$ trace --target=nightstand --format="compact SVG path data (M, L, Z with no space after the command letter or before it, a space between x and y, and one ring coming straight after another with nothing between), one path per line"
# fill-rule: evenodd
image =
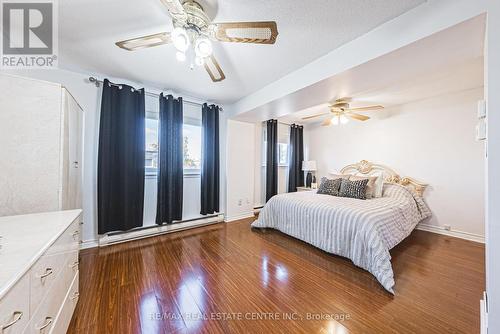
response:
M310 191L315 191L318 189L314 189L309 187L297 187L297 192Z

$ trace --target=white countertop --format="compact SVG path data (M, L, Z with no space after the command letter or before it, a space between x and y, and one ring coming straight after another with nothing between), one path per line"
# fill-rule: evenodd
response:
M81 214L82 210L72 210L42 213L4 217L0 217L0 232L2 247L0 250L0 300L7 292L29 269L40 257L57 239L77 217Z

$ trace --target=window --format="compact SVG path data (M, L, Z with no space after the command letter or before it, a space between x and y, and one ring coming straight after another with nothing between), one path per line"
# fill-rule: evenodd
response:
M279 143L278 146L278 164L281 166L287 166L288 164L288 144L284 143Z
M200 120L189 117L185 117L183 127L184 174L199 174L201 166L201 142L202 132ZM145 129L146 133L146 148L145 161L146 173L152 175L156 174L158 166L158 150L159 146L158 141L158 130L159 124L158 117L158 113L152 112L147 112L146 115Z
M190 173L195 173L199 172L201 165L201 126L197 125L189 124L185 122L183 126L183 143L184 165L184 171Z
M159 120L151 118L146 118L145 130L146 132L146 146L145 161L146 173L155 173L158 166L158 130Z

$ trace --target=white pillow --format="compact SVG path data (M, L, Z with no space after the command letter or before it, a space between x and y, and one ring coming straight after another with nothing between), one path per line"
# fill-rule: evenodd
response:
M373 194L373 198L378 198L382 197L383 191L384 179L383 175L379 175L376 181L375 182L375 188Z

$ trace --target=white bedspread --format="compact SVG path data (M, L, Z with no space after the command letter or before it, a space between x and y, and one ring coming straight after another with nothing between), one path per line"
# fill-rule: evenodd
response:
M362 200L317 194L311 191L282 194L272 197L260 212L258 220L251 225L257 228L273 228L311 244L327 252L349 258L356 265L372 273L387 291L393 293L394 279L389 250L408 236L420 221L432 215L424 200L405 187L395 184L385 184L384 188L383 197L369 200Z

